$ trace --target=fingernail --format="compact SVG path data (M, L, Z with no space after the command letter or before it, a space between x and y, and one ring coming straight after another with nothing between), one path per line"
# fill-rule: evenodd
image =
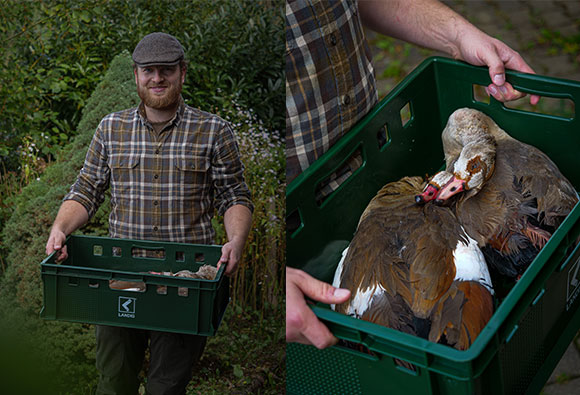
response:
M338 298L342 298L347 296L351 293L350 292L348 289L336 288L334 292L334 296Z
M493 78L493 80L494 84L499 85L503 85L503 84L505 81L505 75L503 74L496 74Z
M494 85L490 85L488 88L492 95L493 95L497 94L497 90L495 86Z
M507 88L504 86L500 86L499 89L502 94L505 95L508 93Z

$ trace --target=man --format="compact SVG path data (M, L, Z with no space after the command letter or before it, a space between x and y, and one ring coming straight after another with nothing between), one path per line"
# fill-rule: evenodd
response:
M436 0L366 0L362 1L286 0L286 129L287 183L289 183L321 156L357 123L379 101L370 53L364 34L362 24L378 32L425 47L441 51L472 64L488 66L491 82L486 89L495 99L502 101L514 100L524 96L505 81L505 68L534 73L519 54L500 41L485 34L449 8ZM320 349L334 344L338 341L306 305L304 295L328 304L345 302L350 295L350 291L338 289L317 280L300 270L286 268L286 341L315 345ZM354 157L334 174L335 178L317 192L321 197L333 190L360 164L361 159ZM530 102L535 105L540 97L532 96Z
M225 121L216 116L185 105L181 93L186 71L183 48L175 37L164 33L152 33L141 39L133 53L135 82L141 101L139 107L110 114L102 120L89 147L84 166L63 202L52 227L46 247L47 254L59 250L59 261L67 257L65 238L86 223L103 201L105 190L111 186L111 213L109 219L109 237L203 244L213 244L215 234L211 224L214 208L223 215L228 241L223 247L218 265L227 264L225 274L231 275L236 271L251 224L252 203L243 175L243 169L233 131ZM148 341L151 355L147 383L147 394L183 394L191 376L193 363L201 357L206 337L103 326L97 326L97 347L96 360L100 375L97 393L116 394L137 393L139 385L138 374L141 369Z

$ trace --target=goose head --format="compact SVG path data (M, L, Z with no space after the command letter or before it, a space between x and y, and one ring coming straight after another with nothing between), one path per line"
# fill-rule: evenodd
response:
M453 181L454 176L452 173L445 171L440 171L433 176L428 182L421 194L415 195L415 200L417 204L424 204L432 200L436 199L441 189L449 183Z
M444 201L460 192L467 191L473 191L472 194L476 194L493 175L495 167L495 157L496 149L495 140L489 135L480 138L464 146L459 157L452 165L450 172L453 174L453 179L448 182L439 192L436 198L438 202Z

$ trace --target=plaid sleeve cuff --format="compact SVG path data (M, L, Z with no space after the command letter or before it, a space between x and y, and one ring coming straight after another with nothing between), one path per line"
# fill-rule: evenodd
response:
M72 200L77 202L81 204L86 210L90 220L96 212L98 208L89 198L80 193L72 191L64 196L63 201Z
M254 206L250 198L250 193L247 187L243 183L243 186L238 186L237 191L235 190L231 191L231 194L229 198L223 198L217 207L218 213L220 215L224 215L227 210L231 207L235 205L242 205L248 207L253 214Z

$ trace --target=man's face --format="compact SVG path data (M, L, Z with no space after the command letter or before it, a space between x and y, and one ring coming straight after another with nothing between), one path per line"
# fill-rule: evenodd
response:
M185 78L185 70L182 70L178 64L173 66L155 66L137 67L135 70L135 76L138 95L147 107L153 108L159 110L172 109L178 101L182 90L182 85Z

